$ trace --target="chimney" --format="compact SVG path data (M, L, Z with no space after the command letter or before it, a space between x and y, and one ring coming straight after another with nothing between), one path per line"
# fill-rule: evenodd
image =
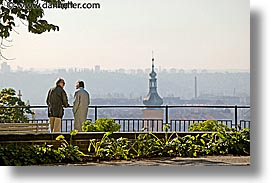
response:
M197 98L197 77L195 75L195 98Z

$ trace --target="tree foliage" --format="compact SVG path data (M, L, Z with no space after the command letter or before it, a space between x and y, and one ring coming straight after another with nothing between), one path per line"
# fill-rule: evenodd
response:
M0 91L0 124L1 123L6 122L27 122L28 120L27 114L31 114L32 112L26 103L16 96L16 92L14 89L10 88L5 88ZM21 106L24 108L18 108L15 106ZM2 107L13 107L11 108L1 108Z
M43 19L44 13L44 12L43 8L38 5L39 2L45 2L50 4L54 4L63 3L59 0L39 0L41 1L35 0L0 0L1 7L0 10L0 36L3 40L3 38L8 38L16 26L16 20L19 20L27 23L28 29L29 32L37 34L40 34L44 32L53 30L54 31L58 31L59 27L55 25L48 23L47 20Z

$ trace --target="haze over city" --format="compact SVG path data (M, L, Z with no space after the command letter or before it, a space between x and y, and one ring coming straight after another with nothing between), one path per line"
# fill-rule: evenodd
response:
M150 69L127 69L107 70L97 65L92 68L76 68L49 70L45 71L28 70L23 68L16 70L12 70L8 64L5 62L0 65L0 88L11 87L21 91L24 100L29 100L31 104L38 105L44 105L47 92L50 87L54 86L55 80L59 77L63 77L66 82L65 89L68 93L71 103L75 89L75 82L80 79L85 81L87 90L91 93L92 104L104 104L112 102L114 106L122 103L127 104L133 104L133 99L135 104L142 104L142 100L148 92L148 85ZM179 101L182 100L191 100L195 98L194 87L194 78L197 77L198 99L211 100L207 103L215 104L217 101L224 104L250 104L250 72L234 72L199 70L192 70L156 68L157 75L158 89L160 96L164 98L164 103L183 104L187 101ZM95 98L103 98L107 100L96 102ZM150 59L147 65L151 65ZM128 102L123 99L130 99ZM114 103L113 99L117 99Z
M151 53L153 49L157 67L169 69L171 68L186 69L243 70L250 71L250 58L249 54L250 44L250 34L249 1L229 0L213 0L209 1L199 0L190 1L186 0L175 0L167 2L163 0L141 1L131 1L121 0L112 2L100 0L100 9L85 10L81 9L69 10L45 9L45 17L49 22L59 26L61 31L45 33L40 35L28 33L27 28L22 22L18 21L17 33L11 35L12 43L5 43L12 46L2 51L5 57L15 60L7 60L14 70L18 67L40 69L77 68L93 68L96 64L105 69L142 69L150 67ZM85 2L76 0L75 2Z

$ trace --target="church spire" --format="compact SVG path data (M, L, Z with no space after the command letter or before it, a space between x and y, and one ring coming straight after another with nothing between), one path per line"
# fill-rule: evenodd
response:
M151 80L155 80L155 81L151 81L153 82L157 82L156 81L156 76L157 75L154 69L154 63L153 50L152 53L152 70L150 74L149 75L151 78ZM155 86L156 86L156 85L155 84Z
M149 92L147 96L145 97L143 101L144 105L162 105L163 103L163 102L162 98L158 95L157 90L157 82L156 75L157 75L154 69L154 63L153 50L152 53L152 70L150 74L148 75L150 76L149 83Z
M152 53L152 73L154 70L154 59L153 50Z

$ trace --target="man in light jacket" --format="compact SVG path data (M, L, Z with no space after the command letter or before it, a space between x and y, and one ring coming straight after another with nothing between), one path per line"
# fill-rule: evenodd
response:
M82 81L77 81L76 86L76 90L74 96L73 108L74 118L74 129L78 130L80 133L82 130L82 123L86 121L87 119L88 107L90 103L90 99L89 94L84 88L84 82Z

